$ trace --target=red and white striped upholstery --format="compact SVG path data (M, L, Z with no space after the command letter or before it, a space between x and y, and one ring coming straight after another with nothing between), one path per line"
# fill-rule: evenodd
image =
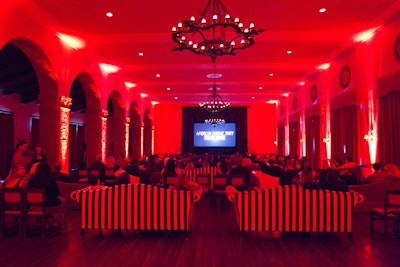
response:
M81 204L81 229L103 229L126 230L189 230L192 216L192 210L194 203L199 200L201 196L201 192L196 192L180 190L169 190L161 187L142 184L129 184L125 185L118 185L111 187L106 187L95 190L86 189L74 191L70 196Z
M359 203L363 201L363 196L355 192L342 192L322 189L318 190L308 189L301 186L290 185L288 186L280 186L272 188L250 191L244 191L240 192L228 185L226 192L228 199L234 202L237 223L241 231L276 231L299 232L346 232L350 233L352 230L352 215L354 207Z

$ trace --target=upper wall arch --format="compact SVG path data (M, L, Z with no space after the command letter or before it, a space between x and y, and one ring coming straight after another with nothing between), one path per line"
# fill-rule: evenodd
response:
M41 100L45 99L53 102L57 101L58 93L59 90L57 76L55 70L45 52L35 43L27 39L19 38L17 39L12 39L9 43L17 47L26 55L33 67L35 71L37 79L38 79L40 96Z

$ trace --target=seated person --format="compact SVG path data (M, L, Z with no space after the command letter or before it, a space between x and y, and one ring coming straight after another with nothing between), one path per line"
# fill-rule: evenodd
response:
M342 179L336 171L332 170L326 174L326 189L334 190L338 191L342 191L347 192L348 190L348 186L346 182Z
M227 178L228 182L228 184L231 184L231 177L235 175L242 175L245 177L244 184L244 189L247 189L250 183L250 171L246 168L242 166L242 158L240 157L236 157L234 160L234 164L230 170L229 170Z
M199 184L198 184L190 180L188 176L186 174L182 173L177 176L177 180L175 185L171 185L169 188L169 189L174 190L189 190L194 191L202 188L201 187Z
M118 184L138 184L139 182L139 176L132 175L130 174L125 170L121 168L120 168L115 171L114 176L116 177L117 183Z
M308 168L300 172L301 178L301 180L306 187L311 187L315 186L315 181L311 170L310 167L306 167Z
M346 158L345 163L335 168L339 175L348 185L353 184L357 184L359 180L361 180L360 174L361 170L358 167L353 161L351 157L349 156L347 157Z
M28 181L28 188L44 188L45 192L46 204L48 212L52 215L54 219L57 224L56 226L61 229L65 229L67 226L67 220L65 203L65 199L59 197L60 192L56 182L52 177L50 167L47 161L36 162L32 167L33 171L31 176Z
M375 163L372 165L375 172L371 174L366 178L365 183L370 183L379 182L385 180L387 177L387 173L383 171L383 164L379 163Z
M26 173L26 169L24 165L22 164L17 164L12 167L9 174L5 179L4 187L9 188L16 188L20 187L21 188L25 188L26 186L27 181L30 175Z
M296 170L293 169L289 169L289 170L284 171L281 175L279 179L279 184L282 185L301 185L303 184L300 179L299 175Z
M65 182L69 182L69 183L73 182L71 178L66 174L61 172L61 167L62 169L61 163L57 162L55 165L55 170L52 174L52 178L57 181Z
M119 176L117 178L117 183L120 184L129 184L130 182L130 175L126 172L121 172Z
M100 181L103 182L104 182L105 178L105 165L102 161L102 157L100 154L96 156L96 158L95 162L93 162L89 169L94 170L99 170L100 174ZM93 178L91 179L93 180L97 180L95 181L88 181L91 185L95 185L92 183L96 183L98 182L97 179ZM92 178L90 177L89 177L89 180Z
M390 164L386 164L383 168L384 172L390 177L396 178L400 178L400 171L398 167L394 164L392 163L388 163Z

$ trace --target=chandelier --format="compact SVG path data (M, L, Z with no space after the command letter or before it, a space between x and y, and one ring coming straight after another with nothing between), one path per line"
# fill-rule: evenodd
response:
M179 45L171 50L178 51L189 50L195 53L206 56L210 56L213 63L218 56L231 55L236 55L236 50L247 48L254 44L253 37L265 30L256 30L254 24L250 23L249 27L244 27L243 23L239 21L239 18L232 19L229 13L223 4L221 0L209 0L201 15L200 20L196 21L194 16L187 20L178 23L177 27L172 28L172 40Z
M203 110L213 113L222 111L230 107L230 103L228 102L223 101L222 97L218 94L216 85L215 82L212 88L212 92L210 96L206 99L206 101L199 103L199 107Z

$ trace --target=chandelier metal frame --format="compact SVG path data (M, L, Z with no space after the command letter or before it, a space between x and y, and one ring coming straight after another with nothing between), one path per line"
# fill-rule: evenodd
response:
M254 39L252 38L265 30L256 30L254 24L250 23L249 27L246 29L237 17L232 20L230 15L226 8L223 4L221 0L209 0L201 15L201 19L197 21L194 16L187 20L178 23L177 27L172 27L172 40L179 45L171 50L178 51L188 50L198 54L211 57L213 63L218 56L231 55L236 55L236 50L244 49L254 45Z
M225 110L229 108L231 104L228 102L223 101L222 97L218 94L216 85L215 82L212 88L212 92L206 100L206 101L199 103L199 107L204 110L212 113L219 112Z

